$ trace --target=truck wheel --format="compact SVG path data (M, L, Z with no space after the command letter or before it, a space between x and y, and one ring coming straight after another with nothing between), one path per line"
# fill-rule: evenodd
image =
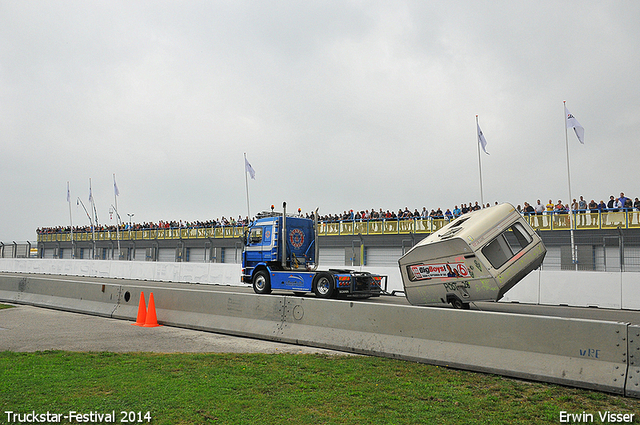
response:
M254 292L258 294L271 294L270 278L268 272L264 270L261 270L255 273L252 284L253 286Z
M332 275L326 272L322 272L317 274L314 280L313 286L313 290L316 296L320 298L332 298L334 291L334 280Z

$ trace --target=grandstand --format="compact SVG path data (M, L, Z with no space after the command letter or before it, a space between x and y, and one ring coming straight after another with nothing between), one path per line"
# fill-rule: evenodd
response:
M75 231L72 237L70 230L40 231L37 242L37 258L117 259L128 261L158 261L240 263L244 225L207 224L170 227L109 229L95 232L95 241L91 231ZM575 212L571 218L566 212L524 215L526 219L540 234L549 252L542 268L554 270L640 271L640 211L608 211L594 212ZM319 228L320 264L352 266L395 266L399 257L420 240L448 223L447 218L411 217L412 218L331 220L321 222ZM18 250L2 244L1 257L19 256ZM570 235L572 229L576 248L577 266L572 261Z

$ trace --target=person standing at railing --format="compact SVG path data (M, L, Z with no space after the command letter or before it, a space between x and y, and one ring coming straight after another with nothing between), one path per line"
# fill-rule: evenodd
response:
M567 212L564 205L560 199L557 204L555 206L555 211L554 211L557 216L556 223L562 227L566 227L566 217L560 217L560 215L563 215L567 213Z
M598 224L597 222L599 210L598 205L593 198L588 205L590 213L591 220L590 221L590 225L593 226Z
M580 200L578 203L578 208L580 220L580 225L586 225L586 217L587 203L584 199L583 196L580 196Z
M625 213L625 221L627 225L627 226L632 223L633 218L632 216L633 204L631 199L624 196L624 193L621 193L621 197L620 197L622 205L623 205L622 209ZM624 201L621 200L624 199Z
M633 217L633 213L632 215L633 207L633 203L631 199L626 197L623 205L623 209L625 217L626 224L627 226L632 223Z
M577 226L577 221L578 215L577 217L578 211L578 205L579 207L577 200L574 198L570 205L570 208L567 208L567 210L571 215L572 213L573 223L571 221L571 217L568 223L573 226Z
M551 226L552 216L554 215L555 205L551 199L550 199L548 203L547 205L546 203L546 210L549 222L549 226ZM553 219L554 225L557 221L554 216L554 221Z
M625 194L621 192L620 195L619 199L618 197L619 202L621 205L621 209L623 209L623 212L627 207L627 201L629 201L631 200L623 195Z
M531 224L532 224L533 216L535 212L535 210L533 206L532 206L527 202L525 202L524 205L524 211L523 209L524 214L527 218L527 221Z
M537 220L537 227L539 228L543 226L542 222L543 218L542 216L545 209L544 205L542 205L540 199L538 199L536 204L534 208Z
M606 223L605 222L604 214L606 214L605 211L607 210L607 206L602 199L598 205L598 208L600 215L602 218L602 224Z
M617 211L615 208L616 201L613 195L611 195L609 200L607 203L607 212L605 216L605 221L604 219L603 223L610 224L612 223L610 223L613 219L612 213Z
M640 201L636 196L634 203L633 202L633 207L636 211L635 215L636 217L636 224L640 224Z
M616 198L615 203L615 211L620 212L620 213L616 215L616 224L620 225L625 223L625 215L624 202L620 199L622 198Z

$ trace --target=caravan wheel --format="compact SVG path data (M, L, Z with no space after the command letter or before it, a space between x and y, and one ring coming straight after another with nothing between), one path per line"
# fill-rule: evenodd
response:
M451 305L456 309L462 309L466 310L470 309L470 307L469 303L465 303L463 302L459 299L460 298L454 297L450 299L450 301Z

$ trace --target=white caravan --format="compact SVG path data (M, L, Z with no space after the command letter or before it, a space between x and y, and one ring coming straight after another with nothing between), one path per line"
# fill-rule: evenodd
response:
M413 305L425 305L443 303L450 303L457 308L469 308L469 303L476 301L499 301L505 293L529 273L540 266L546 253L546 249L541 239L511 204L507 203L472 212L459 217L418 243L398 260L407 299Z

